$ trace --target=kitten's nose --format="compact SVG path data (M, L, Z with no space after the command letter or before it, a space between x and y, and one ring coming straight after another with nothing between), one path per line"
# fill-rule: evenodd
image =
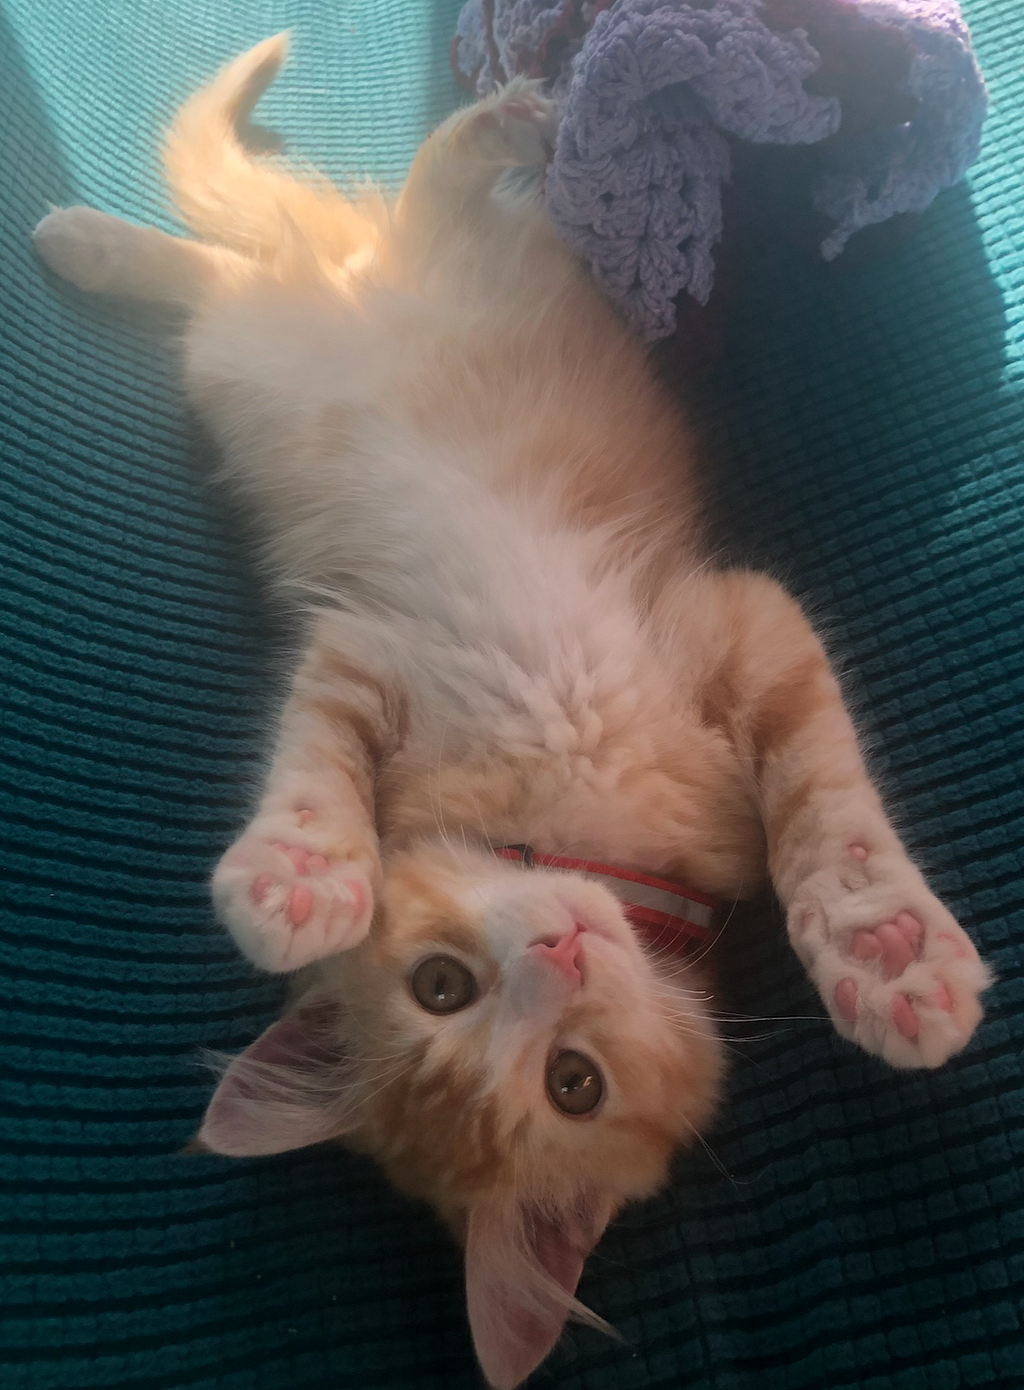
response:
M582 951L582 943L581 938L584 928L577 923L564 935L553 940L549 938L541 938L530 945L529 951L538 957L547 961L575 985L582 985L582 974L579 962Z

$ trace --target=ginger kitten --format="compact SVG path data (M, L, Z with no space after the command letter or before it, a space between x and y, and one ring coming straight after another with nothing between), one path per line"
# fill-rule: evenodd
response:
M709 900L750 896L768 874L787 912L790 938L841 1035L899 1067L937 1067L975 1030L988 974L963 930L929 890L887 820L823 650L796 603L764 575L713 568L701 545L693 448L678 407L656 381L644 354L554 235L534 194L508 185L506 169L541 164L555 128L550 105L525 81L451 117L422 145L396 202L374 193L356 201L247 156L234 133L286 56L282 35L238 58L183 109L167 141L166 164L179 209L203 241L182 241L82 207L52 212L35 231L40 256L81 288L171 303L189 312L184 370L189 395L221 441L224 475L260 520L271 581L306 600L303 656L281 715L260 805L212 878L217 912L249 959L268 971L300 971L294 1007L225 1070L200 1132L202 1146L223 1154L264 1154L335 1138L374 1155L401 1188L432 1203L465 1247L468 1311L478 1357L493 1387L514 1387L548 1354L570 1312L599 1322L573 1299L583 1262L622 1203L650 1194L714 1108L723 1064L704 974Z

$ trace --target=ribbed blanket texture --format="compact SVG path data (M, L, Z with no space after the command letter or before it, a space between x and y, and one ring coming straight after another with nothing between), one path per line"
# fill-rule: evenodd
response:
M39 269L29 231L50 205L79 201L171 228L155 151L173 108L232 54L290 25L294 59L257 114L297 155L334 173L400 179L419 138L457 102L447 63L458 5L394 0L5 0L0 9L0 850L0 1385L5 1390L468 1390L479 1387L464 1317L459 1256L430 1216L393 1194L369 1163L323 1149L248 1162L180 1155L210 1093L200 1049L240 1049L273 1016L279 986L247 968L212 918L206 876L246 815L287 653L235 519L205 480L210 456L181 403L173 322L78 294ZM1024 588L1021 551L1024 496L1024 11L1017 0L966 0L964 10L992 98L980 157L961 186L939 196L906 249L841 273L765 243L744 263L724 357L699 398L723 543L770 566L806 599L840 658L893 808L912 846L999 974L979 1036L962 1056L936 1074L897 1074L838 1040L777 927L729 926L730 1014L732 1071L727 1106L706 1141L681 1161L666 1194L623 1215L588 1266L581 1294L623 1337L571 1329L536 1381L537 1390L946 1390L1024 1384L1024 978Z

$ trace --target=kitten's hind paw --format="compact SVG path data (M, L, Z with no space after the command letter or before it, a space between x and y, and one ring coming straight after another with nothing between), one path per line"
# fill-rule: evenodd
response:
M308 811L260 816L225 854L213 875L213 896L219 919L226 925L243 953L261 968L273 972L291 971L356 945L366 936L374 910L369 865L348 854L338 854L335 839Z
M488 162L509 166L528 167L545 163L553 152L558 123L556 108L553 102L542 95L539 84L527 79L515 78L492 97L485 99L465 115L465 137Z
M39 222L33 233L33 243L38 256L57 274L86 292L102 292L115 289L131 242L139 230L108 214L83 206L53 210Z
M980 998L992 978L966 933L939 900L928 891L914 865L891 855L865 856L861 846L852 846L848 865L821 871L808 880L790 911L790 938L829 1010L838 1033L899 1068L938 1067L967 1044L983 1015Z

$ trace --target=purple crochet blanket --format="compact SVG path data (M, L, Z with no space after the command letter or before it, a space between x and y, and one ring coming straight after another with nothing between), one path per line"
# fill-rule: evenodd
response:
M647 340L669 334L675 326L675 298L684 291L703 304L713 288L715 247L722 232L722 185L730 179L730 142L816 146L809 196L823 223L822 255L833 260L856 231L902 213L923 211L941 189L956 183L977 154L987 97L959 8L948 0L590 0L468 0L460 14L452 63L464 83L483 95L518 72L547 79L563 107L557 145L546 179L547 208L561 235L584 259Z

